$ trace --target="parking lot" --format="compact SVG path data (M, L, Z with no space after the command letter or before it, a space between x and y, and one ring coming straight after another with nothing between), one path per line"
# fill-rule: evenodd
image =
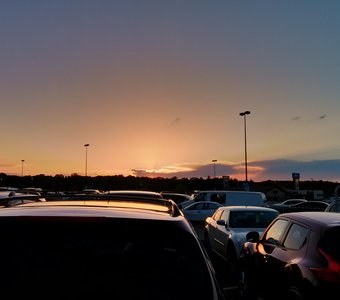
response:
M241 298L237 281L235 278L231 278L231 277L228 271L227 265L223 259L214 255L211 255L211 260L216 272L217 278L223 290L227 300L237 300L241 299ZM203 229L204 231L204 224L202 223L192 223L198 236L200 240L204 242Z

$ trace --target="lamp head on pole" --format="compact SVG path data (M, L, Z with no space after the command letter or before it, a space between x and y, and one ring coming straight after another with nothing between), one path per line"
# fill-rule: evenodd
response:
M90 145L88 144L83 145L86 147L87 147Z
M250 113L250 111L247 111L239 113L240 116L243 116L251 114Z

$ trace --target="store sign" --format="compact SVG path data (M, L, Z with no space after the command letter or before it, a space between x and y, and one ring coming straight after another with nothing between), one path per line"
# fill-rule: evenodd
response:
M300 179L300 173L292 173L292 178L295 179Z

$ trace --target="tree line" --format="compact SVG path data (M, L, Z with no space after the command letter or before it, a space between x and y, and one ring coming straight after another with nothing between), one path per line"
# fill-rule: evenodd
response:
M82 176L77 174L73 174L69 176L59 174L52 176L42 174L33 176L24 176L8 175L4 173L0 173L0 187L27 188L31 187L40 188L45 191L57 192L80 191L86 188L98 189L102 191L115 190L147 190L159 192L164 191L169 191L190 194L196 190L244 190L244 182L231 178L226 179L218 177L216 178L209 177L205 178L179 178L175 177L169 178L156 177L158 178L116 175L112 176ZM292 181L279 181L270 180L259 182L249 181L249 191L259 191L265 193L274 188L278 188L288 190L293 190L296 184ZM324 181L321 180L317 181L300 181L300 189L311 190L323 190L325 197L333 196L335 188L340 184L336 182Z

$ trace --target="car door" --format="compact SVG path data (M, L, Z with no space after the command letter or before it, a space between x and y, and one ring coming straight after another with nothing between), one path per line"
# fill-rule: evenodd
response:
M227 225L229 213L229 210L225 209L223 209L223 211L218 220L216 220L216 226L214 230L214 251L222 256L226 257L226 247L229 236L229 233Z
M255 255L256 264L256 268L255 272L260 279L257 283L260 291L265 291L269 287L271 287L276 284L276 282L280 280L279 277L281 276L278 271L282 267L278 266L282 263L277 258L281 256L276 253L282 250L280 248L282 245L282 239L285 234L290 223L289 220L283 219L278 219L268 228L262 236L257 246L257 251Z
M289 220L279 219L270 227L261 240L258 246L259 255L258 258L258 271L261 272L262 283L265 281L266 285L262 286L262 290L274 292L278 290L284 290L289 283L291 278L299 278L301 275L298 263L303 256L306 250L306 245L310 230L304 225ZM271 290L267 288L271 286Z
M212 250L216 252L216 248L217 250L219 248L217 236L220 234L218 233L219 229L217 223L220 219L223 212L223 209L218 209L213 215L213 216L207 219L206 222L206 228L208 233L209 245L211 249Z

